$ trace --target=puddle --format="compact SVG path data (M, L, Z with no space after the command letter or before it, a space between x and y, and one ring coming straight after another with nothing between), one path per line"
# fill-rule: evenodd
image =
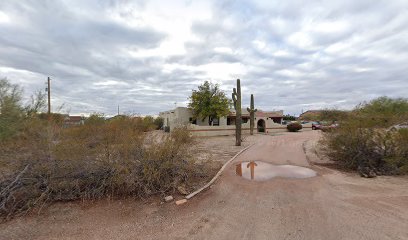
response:
M236 165L236 174L244 178L251 180L260 181L264 181L275 177L294 178L307 178L316 176L316 172L314 170L304 167L297 166L291 165L275 165L267 163L260 161L253 161L249 162L243 162Z

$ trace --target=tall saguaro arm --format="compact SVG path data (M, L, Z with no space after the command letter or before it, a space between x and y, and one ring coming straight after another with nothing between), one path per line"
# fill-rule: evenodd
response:
M250 135L253 135L254 125L255 121L254 117L255 119L255 113L257 110L258 109L254 109L254 98L252 93L251 96L250 108L247 108L247 110L250 114Z
M241 146L241 135L242 119L241 100L241 94L240 79L237 79L237 88L233 88L232 98L234 105L234 106L236 113L236 120L235 122L236 126L235 132L236 138L236 146Z

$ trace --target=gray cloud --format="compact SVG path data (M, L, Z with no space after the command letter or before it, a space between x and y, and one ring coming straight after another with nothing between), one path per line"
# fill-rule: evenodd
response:
M396 97L405 96L408 80L405 73L408 68L408 3L404 1L295 1L212 1L208 18L188 17L190 13L185 12L185 21L190 21L190 34L183 39L184 52L164 55L163 51L172 50L172 45L163 50L165 44L179 37L181 26L169 24L170 29L165 29L157 18L172 21L180 17L173 13L172 4L166 5L167 11L155 13L155 6L149 8L149 2L107 1L26 1L0 2L0 12L8 16L10 20L2 22L0 13L0 75L22 84L28 92L35 89L42 89L46 76L52 76L55 104L65 104L74 113L97 112L115 113L118 103L125 112L152 114L174 107L174 103L184 105L192 89L206 79L220 83L223 89L231 91L237 77L241 78L244 92L243 104L249 103L249 93L254 93L257 105L263 109L283 109L287 112L298 114L301 110L326 107L350 108L362 101L385 95ZM190 8L191 3L186 5L186 9Z

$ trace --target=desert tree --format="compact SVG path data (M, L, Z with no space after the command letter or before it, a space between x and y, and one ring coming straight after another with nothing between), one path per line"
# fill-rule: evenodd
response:
M209 117L209 125L212 125L213 119L223 117L228 116L231 103L231 100L227 98L226 94L221 90L218 84L214 84L207 81L205 81L202 85L198 86L198 90L192 90L192 94L189 98L190 101L188 105L193 111L193 117L196 119L201 119L203 122L205 118Z
M22 89L16 84L12 84L6 79L1 79L0 82L0 139L3 139L13 135L18 129L24 117L24 113L21 101L22 101Z
M23 89L17 84L12 84L8 79L4 78L5 79L0 79L0 139L3 139L12 136L20 130L24 122L27 118L36 117L39 112L44 109L45 103L45 94L39 91L31 95L30 102L24 104L22 100L23 93Z

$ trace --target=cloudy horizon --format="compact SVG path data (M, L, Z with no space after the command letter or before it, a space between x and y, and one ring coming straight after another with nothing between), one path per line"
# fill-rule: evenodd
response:
M250 93L254 94L256 107L265 110L284 110L285 114L300 114L302 110L329 108L350 109L359 103L382 96L397 97L406 97L408 60L408 1L341 1L227 1L182 1L96 1L50 1L21 0L21 1L0 1L0 78L5 78L24 87L26 97L37 90L43 90L48 76L52 78L52 102L54 107L64 105L64 110L74 114L83 114L98 112L110 115L115 114L119 104L122 113L129 113L147 115L187 105L191 91L206 80L219 84L229 97L237 79L241 79L244 106L249 105Z

